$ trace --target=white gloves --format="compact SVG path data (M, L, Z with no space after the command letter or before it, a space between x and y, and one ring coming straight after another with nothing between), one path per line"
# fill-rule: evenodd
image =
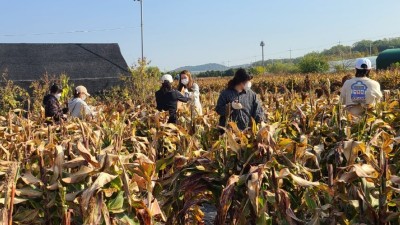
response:
M238 110L243 109L243 107L241 103L237 101L235 101L231 103L232 108Z

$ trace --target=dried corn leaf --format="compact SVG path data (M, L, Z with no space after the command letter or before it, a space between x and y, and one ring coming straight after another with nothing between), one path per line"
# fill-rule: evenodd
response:
M95 167L97 168L101 166L94 156L91 155L89 151L85 148L81 142L78 142L77 147L81 155L87 162L91 164Z
M86 211L88 207L90 200L95 191L96 191L104 186L104 185L108 183L117 177L116 175L111 175L107 173L101 172L93 184L87 189L82 193L81 200L81 204L82 208Z
M30 185L42 184L41 180L32 175L30 171L27 171L22 177L21 175L21 180L27 184Z
M23 187L25 188L17 189L16 188L15 194L18 196L33 197L31 198L40 197L44 194L40 191L36 190L29 187Z
M72 174L68 177L62 179L63 182L69 184L74 183L78 183L82 181L92 172L93 172L93 168L88 167L84 166L82 167L81 167L79 171L73 174Z
M364 142L356 141L345 141L344 143L343 152L344 156L345 156L347 161L347 165L350 165L354 163L356 158L358 157L358 153L361 152L361 153L365 153L366 149L366 146Z
M81 156L80 156L76 158L64 163L63 166L65 168L73 168L81 166L85 164L86 164L86 160Z

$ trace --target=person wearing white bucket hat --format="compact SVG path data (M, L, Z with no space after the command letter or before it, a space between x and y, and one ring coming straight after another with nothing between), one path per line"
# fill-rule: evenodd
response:
M82 86L76 86L74 94L74 98L68 103L68 107L70 115L75 118L79 118L82 119L87 116L93 117L94 113L84 100L91 95L88 92L86 87Z
M366 58L361 58L356 60L355 69L356 69L356 73L355 77L345 82L341 90L341 96L340 94L341 103L346 106L346 110L352 114L352 115L359 116L363 115L367 109L374 107L376 103L378 103L382 97L382 93L380 88L380 84L376 81L369 78L369 74L372 69L372 64L370 60Z
M176 123L177 121L177 107L178 101L183 102L187 102L191 99L182 95L179 91L172 89L172 87L173 79L171 75L167 74L166 74L161 77L162 87L155 93L157 108L157 110L162 111L168 111L169 113L169 118L168 123Z

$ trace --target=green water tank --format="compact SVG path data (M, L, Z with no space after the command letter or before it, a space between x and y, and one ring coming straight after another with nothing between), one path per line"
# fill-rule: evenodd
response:
M400 64L400 48L396 49L388 49L384 51L379 54L376 60L377 68L379 70L383 70L387 69L393 64L399 62Z

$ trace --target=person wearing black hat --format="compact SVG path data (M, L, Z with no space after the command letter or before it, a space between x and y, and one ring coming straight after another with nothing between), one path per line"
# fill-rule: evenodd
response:
M57 84L53 84L50 89L50 94L46 95L43 100L43 104L45 108L45 114L46 118L50 118L54 119L55 122L59 122L63 117L64 119L64 114L67 113L68 109L67 108L63 109L59 102L60 97L61 99L62 89Z
M264 121L265 116L261 104L257 98L256 93L251 90L251 83L252 77L245 71L247 70L240 68L235 74L234 78L229 81L226 89L222 91L219 97L216 108L216 112L220 115L219 126L225 127L228 120L236 122L239 129L244 130L251 126L252 117L258 124Z

